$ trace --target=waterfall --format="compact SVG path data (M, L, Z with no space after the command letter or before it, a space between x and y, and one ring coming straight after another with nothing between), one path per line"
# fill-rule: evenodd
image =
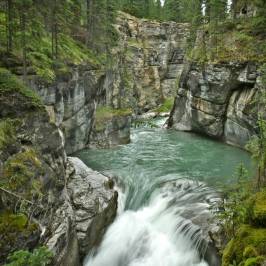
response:
M79 155L84 162L97 171L102 171L107 175L115 177L119 196L118 215L114 222L108 229L99 247L88 254L83 266L219 266L220 262L214 247L210 243L209 231L214 232L218 229L215 222L210 220L213 216L210 207L215 207L220 198L216 188L222 183L232 182L232 175L236 166L242 161L251 168L251 162L249 154L239 149L192 134L157 128L145 128L132 129L131 142L132 143L111 149L99 150L84 150ZM164 122L159 119L156 123L160 126Z
M109 229L97 253L93 253L89 254L84 264L86 266L191 266L207 266L208 264L202 260L200 255L206 251L206 242L202 237L202 232L201 228L193 223L190 219L207 219L210 215L209 206L211 205L206 203L208 197L215 200L208 202L214 202L217 198L217 194L213 191L200 183L181 179L176 181L163 184L158 184L158 188L152 193L151 198L148 204L136 211L130 210L126 210L120 214L114 223ZM124 194L120 199L120 204L124 205L121 199L125 199Z

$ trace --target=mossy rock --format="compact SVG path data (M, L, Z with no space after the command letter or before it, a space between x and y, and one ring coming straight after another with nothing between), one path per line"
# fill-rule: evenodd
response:
M6 69L0 68L0 119L9 117L15 119L21 118L26 112L35 112L37 111L42 113L46 112L44 106L38 95L33 91L27 87L19 80Z
M23 96L27 102L29 104L34 107L41 107L42 105L41 99L39 97L35 92L28 88L19 80L12 74L7 70L3 68L0 68L0 97L5 94L12 95L17 93Z
M96 111L95 120L95 128L97 132L102 131L105 129L107 121L113 121L111 120L115 117L120 117L131 116L132 114L132 110L130 109L114 109L110 107L104 106L102 107L98 107Z
M4 163L3 170L3 174L0 180L0 186L10 191L17 193L24 198L30 200L34 197L38 197L42 196L43 190L43 186L41 178L44 174L44 170L41 162L38 155L34 149L28 149L24 151L16 154L11 157Z
M11 145L16 142L16 128L19 124L19 121L17 120L5 119L4 120L0 120L0 150L3 150L10 145Z
M258 226L262 226L266 227L266 189L263 190L263 191L256 193L256 194L254 198L254 205L253 207L251 219L253 224Z
M227 245L223 253L222 264L224 266L228 266L234 262L232 261L236 261L237 263L238 264L245 260L244 256L244 252L246 248L251 246L255 249L258 254L258 255L262 255L266 254L266 228L256 228L249 225L242 225L239 229L234 239L231 240Z
M253 62L264 63L266 60L266 53L265 38L262 34L260 37L255 32L259 33L257 27L254 28L254 18L247 18L244 20L237 20L235 24L229 23L227 21L219 23L214 28L212 24L207 24L202 27L202 32L206 32L204 38L207 41L192 47L188 52L188 56L190 60L199 62L200 63L220 63L236 61L239 62L255 61ZM207 48L206 50L205 43L207 43ZM264 27L262 32L265 32ZM219 32L219 37L216 33ZM214 42L214 37L217 40Z
M0 233L1 237L0 238L0 261L3 262L5 261L9 253L13 252L16 250L28 248L32 248L38 243L40 232L38 225L28 220L28 218L23 214L15 214L6 212L4 213L0 213Z

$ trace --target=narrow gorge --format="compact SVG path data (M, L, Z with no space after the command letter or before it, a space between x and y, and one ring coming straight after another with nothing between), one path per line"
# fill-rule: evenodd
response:
M33 1L20 3L7 1L0 8L0 243L0 265L7 266L229 266L263 266L266 262L266 192L266 166L265 55L265 30L253 25L253 19L264 17L265 3L245 1L225 1L222 19L216 1L163 1L153 1L149 15L142 15L144 4L128 3L118 7L112 2L68 1L60 0L45 13L42 4ZM171 14L178 11L174 3L179 5L179 19L173 19ZM67 12L57 14L57 8ZM212 23L213 16L220 18Z

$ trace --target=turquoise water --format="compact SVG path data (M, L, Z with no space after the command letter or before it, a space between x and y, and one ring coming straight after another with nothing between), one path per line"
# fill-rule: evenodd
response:
M119 193L118 216L114 222L107 231L100 247L97 251L89 254L84 262L84 266L221 266L220 257L216 253L212 253L211 257L207 256L209 248L208 231L216 225L212 223L212 210L220 200L220 196L217 192L222 185L234 182L233 175L237 166L242 162L249 171L252 167L249 154L242 150L193 134L155 128L140 128L132 130L132 142L127 145L105 150L84 150L77 155L90 167L117 179Z
M234 181L233 175L237 166L242 162L247 169L252 170L252 162L248 153L240 149L194 134L163 129L138 128L133 130L130 144L111 149L97 150L84 150L77 155L89 166L96 170L117 176L121 180L128 191L128 195L126 203L126 208L139 208L157 186L166 181L182 178L191 180L202 181L212 187L217 187L223 184L229 183Z

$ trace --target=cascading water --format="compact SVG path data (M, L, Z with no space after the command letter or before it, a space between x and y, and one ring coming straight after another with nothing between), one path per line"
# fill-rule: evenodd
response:
M219 196L214 188L221 181L225 184L231 177L234 169L240 162L244 162L247 167L251 169L249 155L243 151L192 134L160 129L137 128L133 131L131 144L108 150L86 150L80 153L79 157L92 168L115 176L119 185L119 214L115 221L108 230L99 249L87 255L84 266L204 266L209 265L203 259L207 246L207 241L211 215L210 208L218 200ZM220 264L215 259L211 266Z

